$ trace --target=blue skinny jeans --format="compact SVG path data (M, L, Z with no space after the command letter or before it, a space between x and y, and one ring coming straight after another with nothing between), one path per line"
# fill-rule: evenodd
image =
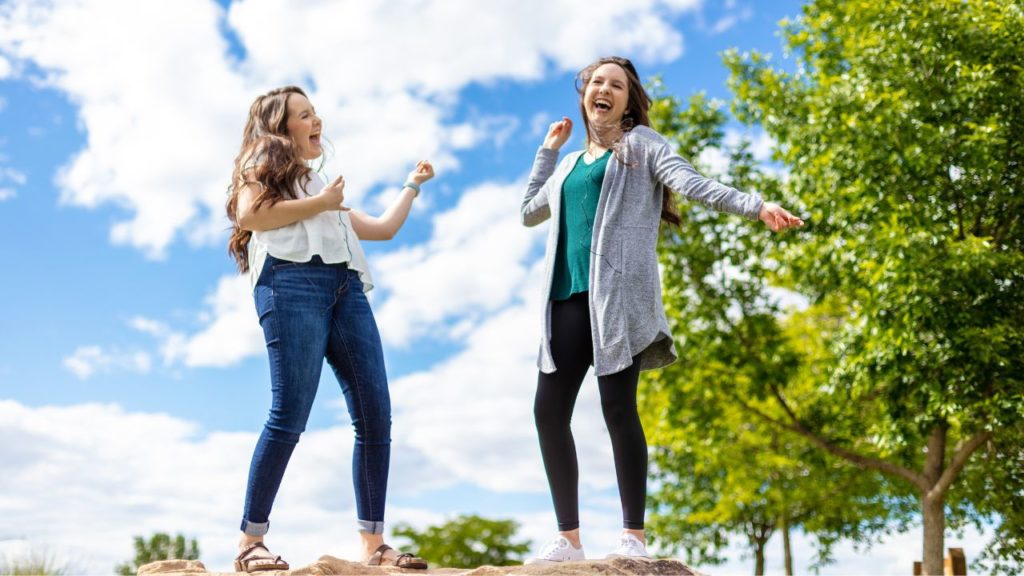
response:
M255 303L267 346L272 384L272 406L251 460L241 530L250 535L263 535L269 530L269 515L291 455L306 425L317 390L325 357L340 384L355 431L352 471L360 531L382 534L390 456L391 407L381 342L377 326L357 272L342 264L326 264L317 256L305 263L290 262L268 256L254 292Z

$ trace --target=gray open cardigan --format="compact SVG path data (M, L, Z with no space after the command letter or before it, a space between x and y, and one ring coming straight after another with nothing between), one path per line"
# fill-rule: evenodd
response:
M656 249L664 186L714 209L757 219L764 200L755 194L747 194L700 175L659 133L640 125L624 135L619 153L624 163L614 156L608 163L595 218L590 265L589 299L595 374L601 376L616 373L630 366L637 355L641 370L663 367L675 361L677 356L663 307ZM553 222L547 240L544 293L545 311L538 366L543 373L553 373L556 369L550 350L551 328L551 292L558 235L562 184L583 151L571 152L558 164L559 151L541 148L536 155L521 210L523 225L534 226L550 218Z

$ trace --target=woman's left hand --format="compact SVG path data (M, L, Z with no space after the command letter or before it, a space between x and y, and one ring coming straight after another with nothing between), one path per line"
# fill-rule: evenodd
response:
M804 224L803 220L793 215L779 205L771 202L764 202L759 215L759 219L765 223L773 232L777 232L794 227L800 227Z
M416 183L417 184L422 184L434 177L434 170L429 161L424 160L418 162L415 169L409 173L408 180Z

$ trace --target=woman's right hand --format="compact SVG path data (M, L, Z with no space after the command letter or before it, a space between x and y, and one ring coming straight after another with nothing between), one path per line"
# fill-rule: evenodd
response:
M345 181L343 176L339 175L319 192L316 197L321 200L325 211L330 210L350 211L350 208L343 206Z
M572 121L564 116L562 120L552 123L544 140L543 147L548 149L559 150L570 137L572 129Z

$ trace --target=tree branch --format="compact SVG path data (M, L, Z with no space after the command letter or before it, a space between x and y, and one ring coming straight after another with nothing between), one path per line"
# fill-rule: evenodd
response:
M959 473L965 466L971 455L979 448L991 439L993 435L991 431L984 431L976 434L958 449L950 463L950 467L946 468L932 489L928 492L927 496L931 498L943 496Z
M964 230L963 217L963 208L961 200L962 192L958 197L956 201L956 210L958 225L958 238L961 242L966 238Z
M832 454L846 460L863 468L873 469L908 480L924 492L930 488L927 482L923 476L913 471L883 460L859 454L830 442L806 427L795 415L775 388L773 386L773 392L787 414L792 424L783 422L776 419L747 404L732 392L728 393L741 407L773 425L789 430L803 436L819 447Z

